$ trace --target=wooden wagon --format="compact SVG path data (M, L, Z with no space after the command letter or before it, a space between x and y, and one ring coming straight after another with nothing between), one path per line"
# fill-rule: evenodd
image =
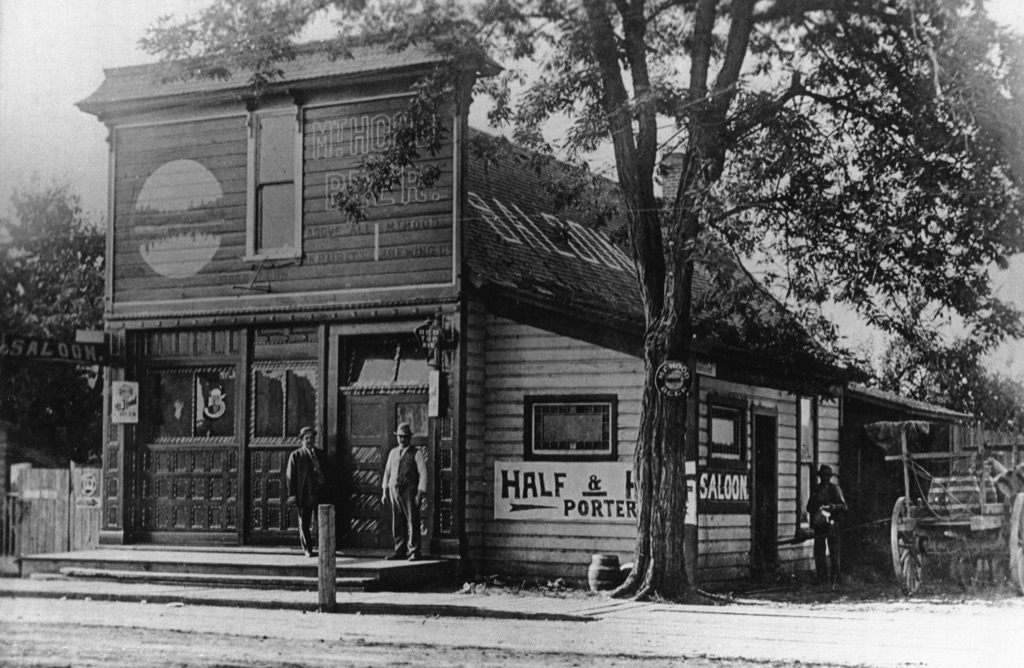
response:
M1013 584L1024 594L1024 446L994 446L960 452L909 453L904 439L901 453L886 456L886 461L902 461L904 495L897 499L892 513L890 539L893 565L897 581L906 595L911 595L919 589L929 562L948 564L955 579L969 585L1006 563Z

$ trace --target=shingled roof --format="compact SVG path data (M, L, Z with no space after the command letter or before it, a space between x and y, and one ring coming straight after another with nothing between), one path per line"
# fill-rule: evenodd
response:
M530 153L514 148L482 156L471 155L466 168L469 204L465 212L468 271L475 285L487 286L505 298L566 312L599 326L615 327L636 337L638 351L644 328L642 305L632 262L620 244L612 240L625 222L620 212L607 219L603 228L596 228L588 213L578 208L557 208L554 196L545 185L562 166L553 161L538 170ZM824 350L811 338L794 317L749 274L731 249L719 246L714 268L698 265L694 281L694 317L698 339L705 344L766 355L803 350L796 361L809 370L840 372L835 367L823 366ZM613 197L617 186L609 181L606 186ZM471 141L487 134L472 130Z

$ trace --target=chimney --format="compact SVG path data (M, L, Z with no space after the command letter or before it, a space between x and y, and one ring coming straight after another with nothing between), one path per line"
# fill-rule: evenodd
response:
M681 151L667 155L663 160L661 168L663 176L662 196L665 207L671 206L675 198L679 185L684 155Z

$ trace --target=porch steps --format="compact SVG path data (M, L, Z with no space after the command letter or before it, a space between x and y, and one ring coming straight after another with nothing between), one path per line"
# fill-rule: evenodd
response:
M223 586L274 589L318 589L318 560L307 557L298 550L249 548L149 548L104 546L96 549L59 553L21 556L20 571L21 577L52 576L202 586ZM454 561L426 558L417 562L383 560L377 556L337 554L336 559L336 582L339 590L389 591L418 589L451 580L455 572Z
M60 574L68 578L156 584L174 584L209 587L234 587L252 589L295 590L316 591L319 585L317 577L289 576L260 576L225 574L215 574L104 569L73 567L60 568ZM373 591L378 589L378 579L373 577L338 577L335 582L337 591Z

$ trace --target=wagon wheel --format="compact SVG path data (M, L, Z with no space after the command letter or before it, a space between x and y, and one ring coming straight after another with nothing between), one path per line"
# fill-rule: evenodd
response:
M1010 525L1009 540L1010 573L1012 579L1019 590L1024 594L1024 493L1018 493L1014 499Z
M911 595L917 591L922 581L922 556L917 547L914 532L899 531L900 520L910 518L910 506L905 497L900 497L896 502L893 510L890 535L891 541L891 551L895 576L904 594Z

